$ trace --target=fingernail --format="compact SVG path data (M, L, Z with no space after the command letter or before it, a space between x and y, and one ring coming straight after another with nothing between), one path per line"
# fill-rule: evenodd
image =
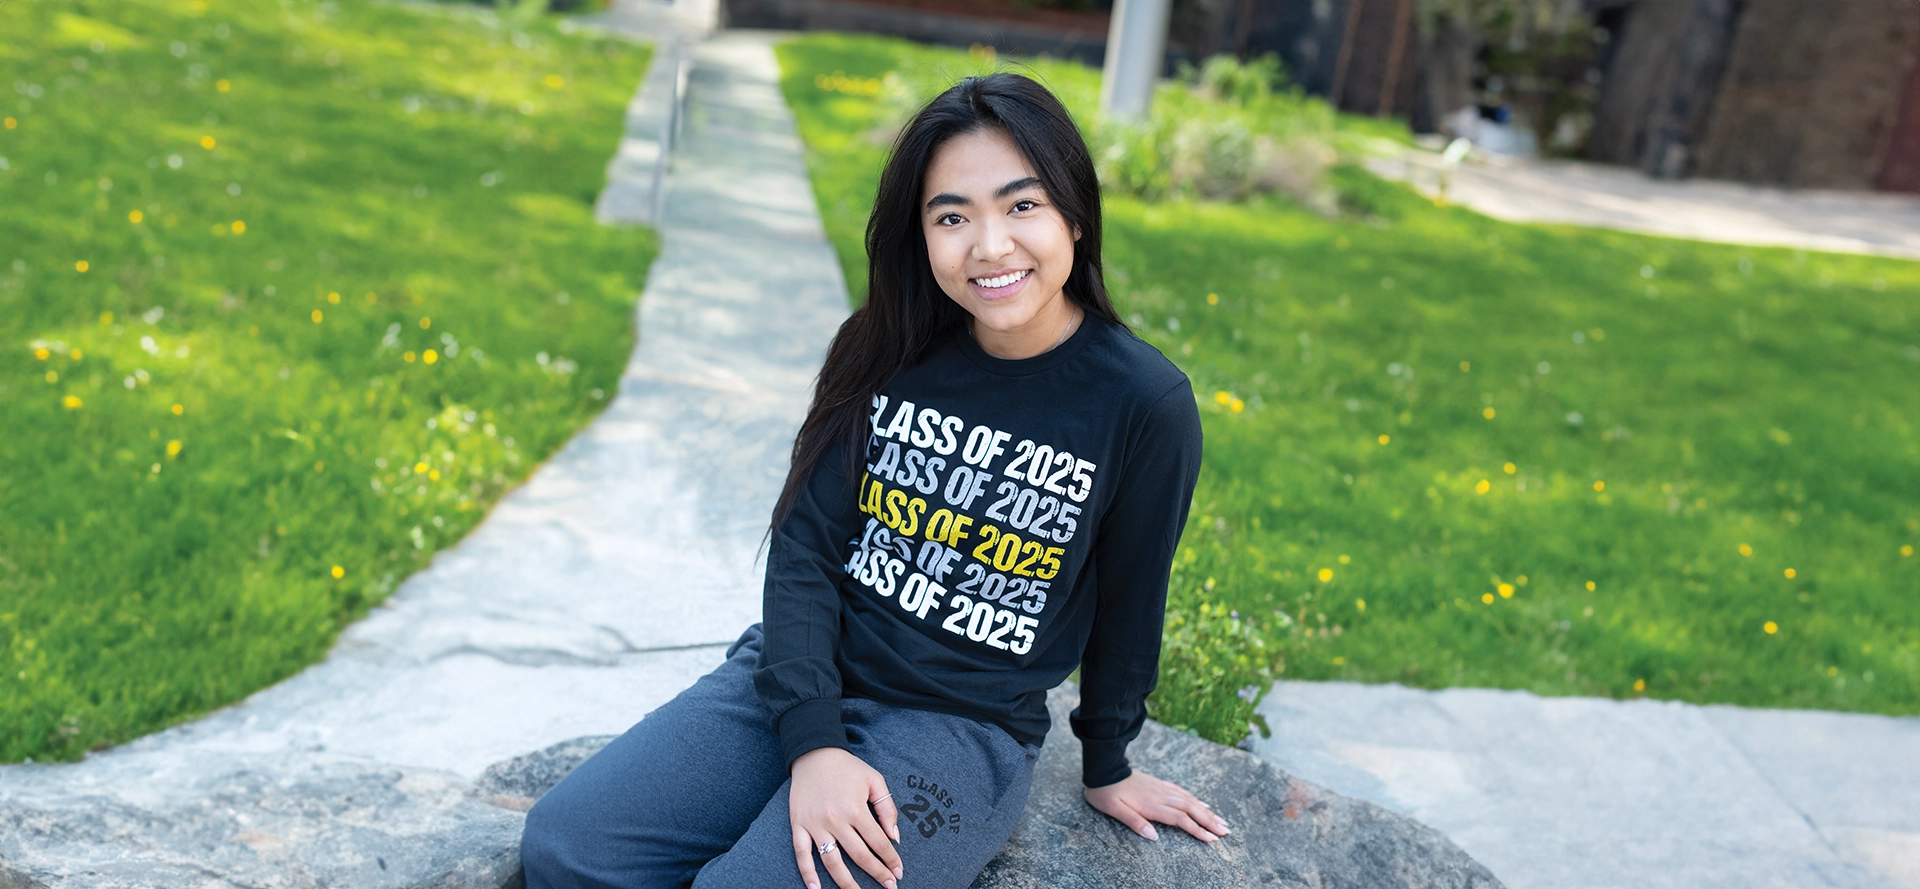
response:
M897 889L896 882L893 880L887 880L882 884L888 889Z
M1145 830L1143 835L1150 840L1157 841L1157 832L1150 824Z
M809 882L805 885L807 885L808 889L819 889L818 883L814 882Z
M897 866L891 870L897 879L904 877L903 867Z

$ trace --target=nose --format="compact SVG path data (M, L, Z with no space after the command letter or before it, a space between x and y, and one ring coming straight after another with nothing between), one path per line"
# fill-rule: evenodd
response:
M972 258L978 262L993 265L1014 251L1014 245L1010 228L1005 220L990 216L975 229L980 233L972 248Z

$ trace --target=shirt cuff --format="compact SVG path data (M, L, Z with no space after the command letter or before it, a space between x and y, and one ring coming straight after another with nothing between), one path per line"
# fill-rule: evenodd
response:
M779 720L777 731L780 736L788 766L804 754L823 747L850 749L840 711L841 700L835 698L819 698L801 702L787 710Z
M1083 784L1089 788L1101 787L1116 783L1130 777L1132 771L1125 754L1127 741L1083 741Z

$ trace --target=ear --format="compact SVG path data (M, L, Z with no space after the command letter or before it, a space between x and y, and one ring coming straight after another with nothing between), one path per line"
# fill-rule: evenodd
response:
M1078 226L1072 226L1072 239L1077 242L1082 238L1082 232Z

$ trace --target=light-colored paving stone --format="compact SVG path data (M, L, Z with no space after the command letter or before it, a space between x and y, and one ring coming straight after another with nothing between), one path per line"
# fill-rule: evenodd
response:
M489 764L579 736L619 733L721 661L725 646L760 615L759 545L817 364L848 307L840 266L821 228L768 38L733 33L694 43L683 28L668 35L689 61L684 116L659 207L662 246L639 306L640 342L608 410L499 504L483 524L345 633L324 662L218 713L69 765L0 766L0 886L309 886L501 885L514 872L520 814L473 797L470 784Z
M1507 159L1495 156L1484 162L1468 162L1453 170L1447 192L1448 200L1501 220L1593 226L1705 241L1920 258L1920 195L1779 189L1708 180L1655 180L1632 169L1580 162ZM1437 153L1410 151L1390 157L1369 159L1367 166L1378 174L1408 182L1427 196L1436 194L1441 175Z
M1522 692L1468 689L1428 692L1393 685L1281 682L1259 707L1275 734L1252 742L1254 754L1310 782L1381 805L1439 829L1513 889L1756 889L1920 889L1920 719L1583 698L1545 698Z

